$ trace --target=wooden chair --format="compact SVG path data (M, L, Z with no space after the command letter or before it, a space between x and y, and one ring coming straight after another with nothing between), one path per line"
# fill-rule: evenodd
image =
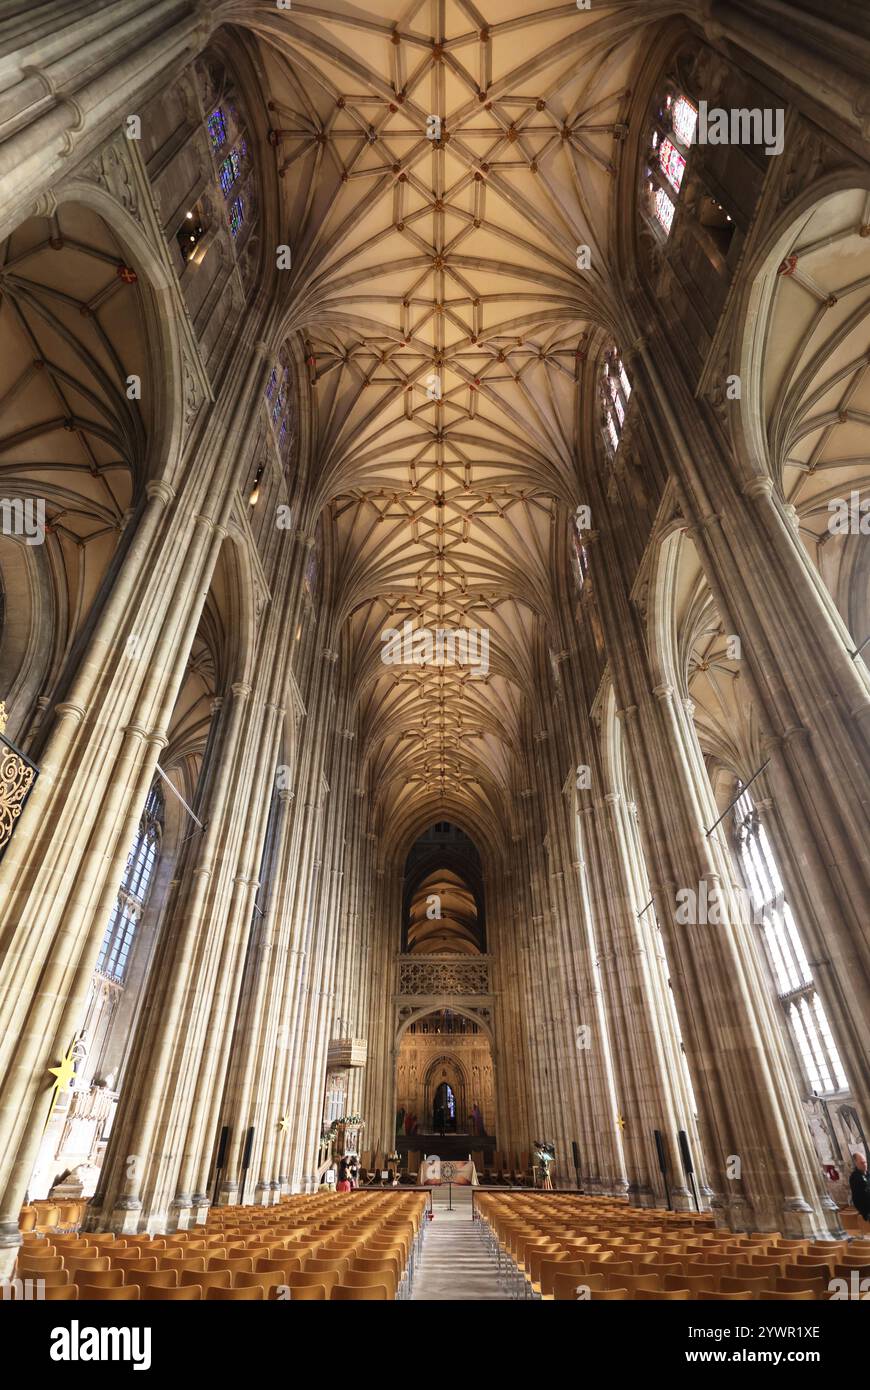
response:
M389 1297L386 1287L381 1284L366 1286L359 1286L343 1284L337 1284L332 1288L331 1297L332 1301L386 1301Z
M623 1287L628 1289L630 1294L635 1295L641 1290L654 1292L661 1290L661 1282L657 1275L630 1275L614 1273L606 1273L605 1278L608 1287Z
M77 1301L79 1297L79 1291L78 1286L74 1283L54 1285L55 1286L47 1285L44 1287L43 1294L44 1299L48 1301Z
M153 1255L139 1257L121 1261L115 1256L110 1257L112 1268L121 1270L125 1272L155 1272L158 1268L158 1256Z
M169 1270L174 1269L180 1272L186 1270L205 1271L207 1255L177 1256L165 1255L157 1257L157 1266L159 1270Z
M289 1284L290 1292L291 1301L324 1301L328 1299L327 1287L322 1284L312 1284L295 1286Z
M252 1273L240 1272L235 1277L233 1288L241 1288L259 1286L263 1291L264 1298L274 1300L277 1296L277 1289L287 1286L286 1277L283 1272L271 1272L255 1271Z
M688 1289L697 1297L705 1297L707 1292L716 1291L716 1278L712 1275L696 1275L692 1276L676 1274L668 1274L663 1277L662 1286L665 1291L674 1290Z
M627 1301L630 1297L628 1288L606 1288L599 1290L591 1290L591 1299L594 1301L604 1300L605 1301Z
M266 1296L263 1288L259 1283L248 1286L238 1286L227 1288L216 1286L209 1287L205 1293L205 1301L263 1301Z
M201 1301L203 1297L203 1289L198 1285L182 1285L174 1287L149 1286L146 1297L149 1301Z
M785 1292L775 1289L768 1288L761 1291L758 1296L760 1300L783 1301L813 1301L815 1296L811 1290L804 1290L792 1292Z
M229 1288L233 1286L233 1274L227 1270L213 1270L201 1272L186 1270L179 1273L179 1286L199 1286L203 1291L203 1296L208 1288L215 1287Z
M133 1271L127 1273L125 1282L129 1285L137 1285L142 1292L141 1296L145 1298L149 1297L148 1290L157 1287L166 1288L179 1286L179 1277L177 1271L167 1270L159 1270L157 1271Z
M70 1272L64 1268L59 1270L44 1270L35 1275L28 1274L19 1274L18 1278L34 1278L38 1280L46 1287L52 1286L56 1287L65 1285L71 1282Z
M83 1281L93 1286L108 1287L121 1287L127 1282L124 1271L120 1269L107 1269L109 1270L83 1272L74 1281L81 1285ZM72 1277L70 1271L66 1271L69 1277Z
M810 1289L818 1300L826 1300L829 1296L829 1280L816 1278L793 1277L789 1276L778 1278L775 1283L775 1288L780 1291L787 1292L792 1292Z
M316 1273L323 1273L332 1272L343 1276L350 1267L350 1260L346 1258L335 1258L322 1260L318 1258L306 1260L304 1267L305 1272Z
M747 1289L741 1290L715 1291L699 1295L699 1298L705 1301L754 1301L756 1297L755 1293Z
M108 1271L112 1266L109 1256L98 1256L88 1257L70 1256L64 1258L64 1266L69 1269L74 1279L77 1274L88 1274L95 1271Z
M233 1273L244 1272L253 1272L254 1263L253 1256L248 1255L241 1257L229 1257L225 1258L210 1256L208 1260L208 1270L228 1270Z
M37 1274L42 1271L55 1271L66 1267L64 1257L60 1254L42 1255L19 1253L16 1263L16 1268L19 1274L24 1273Z
M140 1290L138 1285L134 1284L107 1286L84 1283L78 1285L80 1301L138 1301L140 1297Z
M719 1286L721 1292L747 1291L751 1292L753 1297L757 1297L763 1288L768 1287L770 1282L766 1275L746 1276L736 1274L731 1276L722 1276Z
M296 1289L321 1285L325 1291L324 1297L328 1297L331 1290L339 1281L338 1271L322 1271L318 1272L305 1270L299 1273L291 1273L286 1281L291 1290L291 1298L296 1297Z
M694 1296L691 1290L687 1288L667 1289L658 1288L654 1289L640 1287L635 1290L635 1298L640 1301L690 1301Z

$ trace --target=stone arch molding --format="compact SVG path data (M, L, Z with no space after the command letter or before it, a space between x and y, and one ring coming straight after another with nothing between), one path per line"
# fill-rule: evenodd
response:
M41 515L39 534L9 551L8 563L29 573L30 600L17 615L30 612L30 637L20 632L14 645L20 659L14 672L9 651L3 657L4 693L22 697L14 717L55 686L96 610L94 605L133 528L129 524L144 501L147 484L173 467L172 452L179 455L183 420L180 341L176 322L164 303L171 294L160 255L131 216L106 189L74 183L15 228L0 245L1 312L6 346L0 402L0 496ZM34 549L22 562L20 550Z
M426 1005L415 1009L405 1018L399 1018L395 1036L395 1047L397 1052L404 1036L411 1024L415 1023L442 1009L447 1009L466 1018L481 1028L487 1039L494 1054L495 1040L491 1020L475 1010L474 1006L461 1003L451 996L445 995L432 998ZM490 1011L487 1007L484 1012L488 1015Z
M757 272L749 277L738 333L743 390L740 408L741 447L751 472L768 475L796 533L817 585L836 605L842 639L860 641L868 634L854 625L862 604L853 587L858 568L857 555L868 532L860 532L861 516L870 529L870 355L866 346L870 319L870 178L858 173L825 179L782 217L756 260Z

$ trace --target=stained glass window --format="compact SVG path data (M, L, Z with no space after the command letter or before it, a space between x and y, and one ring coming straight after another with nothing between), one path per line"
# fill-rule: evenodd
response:
M677 140L683 145L688 147L693 143L697 126L698 114L697 110L684 96L680 96L674 105L671 114L672 127Z
M847 1079L833 1039L822 1001L815 988L809 963L790 907L785 899L784 888L767 834L748 791L744 789L734 807L735 832L740 864L750 900L752 921L759 923L775 989L783 1006L808 1083L813 1091L829 1093L847 1088Z
M209 135L214 149L218 150L223 146L227 138L225 121L222 109L218 106L208 117L207 124Z
M583 541L582 534L576 514L572 519L571 526L571 543L574 566L574 578L578 593L582 590L589 566L587 549Z
M234 148L220 166L219 173L219 178L222 190L226 198L241 173L241 158L238 151Z
M605 429L614 453L618 448L626 416L631 387L627 373L616 348L612 348L605 355L603 366L603 379L601 385Z
M655 215L667 234L670 233L673 221L675 206L663 188L658 188L655 193L653 203Z
M679 152L671 140L666 138L662 143L660 153L660 163L662 170L675 191L679 191L686 165L686 160Z
M266 390L266 396L269 401L271 401L274 394L278 376L278 370L276 366L272 370Z
M274 403L272 411L272 422L274 426L277 422L284 408L286 401L287 392L286 373L285 374L285 379L282 383Z
M236 239L244 222L244 207L242 198L240 197L235 199L230 208L230 213L229 220L231 233Z
M123 981L127 968L134 935L149 895L159 854L163 823L164 808L163 795L156 782L151 788L133 845L130 851L121 885L107 926L96 967L98 971L119 983Z

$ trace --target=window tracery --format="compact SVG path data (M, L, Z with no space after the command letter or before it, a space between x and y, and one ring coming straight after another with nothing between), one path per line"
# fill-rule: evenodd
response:
M601 386L601 394L605 448L608 455L614 455L619 447L624 429L629 400L632 389L628 374L618 351L614 346L605 353L602 369Z
M848 1083L821 999L816 990L811 971L784 888L768 837L748 790L744 789L734 807L734 825L740 863L750 896L754 920L761 920L763 940L775 987L809 1086L820 1095L845 1090Z
M135 840L130 851L118 895L107 926L96 967L98 972L119 983L123 983L129 962L133 939L149 897L159 856L164 824L164 798L159 786L155 781L148 795Z
M697 130L698 110L683 93L671 86L666 91L655 115L651 132L646 167L644 172L651 216L666 238L670 235L677 203L682 188L691 146L694 142Z

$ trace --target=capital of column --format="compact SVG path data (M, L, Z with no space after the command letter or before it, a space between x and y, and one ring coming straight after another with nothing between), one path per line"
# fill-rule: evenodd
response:
M231 685L231 690L233 694L238 700L247 699L251 692L252 688L250 684L245 682L236 682Z
M757 475L744 482L741 490L745 496L753 500L763 499L767 500L771 498L774 488L773 480L769 477Z
M159 500L165 507L176 498L176 490L166 480L159 479L150 481L146 484L145 491L147 497L150 501Z

